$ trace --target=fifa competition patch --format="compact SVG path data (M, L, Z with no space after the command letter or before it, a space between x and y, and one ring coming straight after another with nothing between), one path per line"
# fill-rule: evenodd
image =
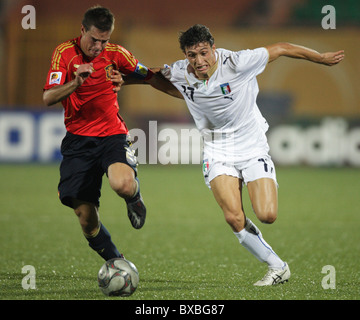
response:
M49 85L56 84L60 84L62 75L62 72L53 72L50 74Z
M148 74L148 68L140 63L138 63L134 72L142 78L145 78Z

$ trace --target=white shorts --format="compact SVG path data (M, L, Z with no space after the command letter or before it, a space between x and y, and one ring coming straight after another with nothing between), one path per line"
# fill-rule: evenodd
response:
M270 178L274 180L277 186L275 166L269 155L264 155L253 159L235 164L231 164L220 162L212 162L207 159L203 159L203 173L206 185L210 188L210 181L216 177L222 175L227 175L236 177L243 180L243 183L247 184L249 182L262 178Z

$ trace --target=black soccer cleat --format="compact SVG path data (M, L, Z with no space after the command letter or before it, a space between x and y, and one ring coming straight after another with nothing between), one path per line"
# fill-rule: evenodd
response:
M132 225L135 229L139 229L142 228L145 222L146 216L146 208L143 201L142 197L140 193L138 193L135 197L128 201L126 201L128 213L128 216Z

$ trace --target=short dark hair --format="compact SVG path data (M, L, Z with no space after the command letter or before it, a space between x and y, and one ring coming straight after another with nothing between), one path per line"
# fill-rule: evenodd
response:
M93 26L102 31L112 31L114 27L114 23L115 19L114 16L109 9L105 8L101 6L95 6L90 8L85 12L82 23L82 24L87 32L92 26Z
M184 52L187 47L191 47L199 43L206 42L210 44L211 47L214 43L214 39L209 29L205 26L200 24L196 24L189 28L187 31L179 33L179 41L181 50Z

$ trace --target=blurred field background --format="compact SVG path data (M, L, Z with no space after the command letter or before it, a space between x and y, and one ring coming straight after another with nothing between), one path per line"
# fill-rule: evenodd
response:
M125 205L110 191L105 177L101 203L101 214L115 241L127 257L137 265L141 279L139 288L131 299L291 299L359 299L359 259L360 121L360 63L358 58L360 29L360 3L355 0L340 1L306 0L242 0L206 1L206 11L203 2L186 0L180 2L162 0L127 2L111 0L95 1L36 1L0 0L0 98L0 219L3 229L0 235L0 299L104 299L96 284L96 274L102 263L83 240L77 220L71 211L61 205L57 198L59 145L64 134L61 105L46 109L42 101L42 92L53 51L58 44L80 35L80 24L85 9L96 4L109 7L115 15L116 23L111 42L121 44L130 51L146 66L159 66L184 58L177 41L178 32L196 23L206 24L213 33L217 47L237 50L257 47L281 41L286 41L310 47L321 52L344 49L346 57L340 65L330 68L301 61L282 58L268 66L258 78L260 93L258 99L259 108L270 124L269 139L271 154L277 167L279 185L279 218L273 226L259 225L266 239L289 262L293 275L290 282L283 286L258 290L251 285L267 271L240 247L203 181L199 164L150 165L149 160L164 143L151 144L148 121L157 121L157 128L190 128L193 122L184 103L144 86L124 87L119 94L120 112L130 128L139 128L147 134L146 157L140 168L143 195L150 212L146 227L141 231L132 230L125 213ZM37 290L24 290L21 286L23 265L33 265L37 272ZM322 289L321 282L324 276L321 271L326 264L336 268L336 289ZM36 29L22 29L23 10L24 5L32 5L36 11ZM320 12L325 5L332 5L336 10L336 29L322 29L322 20L327 14ZM246 202L247 214L252 215L250 205Z
M279 218L273 225L261 225L254 216L246 194L244 198L246 213L261 229L265 238L272 246L290 265L292 276L288 283L270 288L257 288L252 285L266 273L266 266L261 264L242 247L225 222L221 212L207 187L203 184L201 169L196 166L169 166L143 165L139 170L144 200L147 204L148 216L145 226L140 230L133 229L128 220L124 201L115 195L104 177L100 211L101 220L111 232L113 240L126 258L135 263L140 273L140 284L133 296L122 300L336 300L356 300L360 298L359 285L360 281L358 257L360 238L358 228L360 221L358 210L360 203L358 192L360 185L356 169L342 169L284 168L278 170L278 176L280 197ZM97 286L96 275L103 262L97 254L88 248L75 216L71 211L61 205L57 198L56 182L58 178L58 169L55 165L43 166L8 165L0 167L1 219L2 230L0 234L1 252L0 299L57 299L61 300L84 299L106 299ZM23 290L22 279L27 275L21 273L23 265L32 265L36 270L36 289ZM328 265L334 266L336 272L335 289L324 289L322 268Z

